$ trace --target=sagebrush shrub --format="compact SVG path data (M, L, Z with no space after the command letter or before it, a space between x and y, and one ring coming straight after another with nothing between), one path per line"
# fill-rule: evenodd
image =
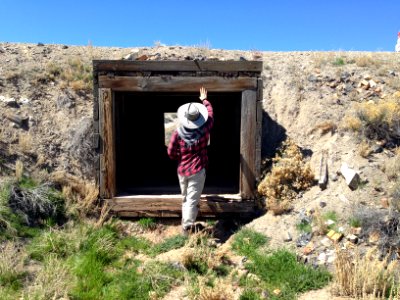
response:
M290 209L291 203L296 197L299 192L306 190L314 184L314 175L308 163L305 162L299 147L289 140L283 144L281 154L276 156L273 160L273 165L271 171L261 182L258 187L258 192L262 195L266 197L267 208L271 210L275 213L280 213Z

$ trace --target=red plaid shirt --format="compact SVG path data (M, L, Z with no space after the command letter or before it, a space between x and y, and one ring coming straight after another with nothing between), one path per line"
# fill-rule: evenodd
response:
M179 136L178 132L176 131L172 134L170 142L168 148L168 154L171 159L178 160L178 173L183 176L190 176L197 173L203 169L207 167L208 161L207 150L208 140L209 142L210 131L213 126L214 121L213 116L213 110L211 104L208 100L204 100L203 103L206 107L208 112L208 118L206 122L203 126L205 126L203 135L194 145L188 146Z

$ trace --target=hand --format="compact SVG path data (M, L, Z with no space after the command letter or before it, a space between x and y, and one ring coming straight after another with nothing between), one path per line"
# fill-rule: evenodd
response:
M200 90L200 95L199 97L201 101L205 101L203 100L207 99L207 90L203 87L201 87Z

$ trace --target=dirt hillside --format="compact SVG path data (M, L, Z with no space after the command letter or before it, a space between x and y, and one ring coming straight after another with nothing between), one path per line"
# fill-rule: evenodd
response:
M400 249L400 241L391 237L384 229L396 208L398 200L392 192L396 187L397 169L392 169L398 165L396 147L400 137L400 126L393 134L396 138L369 137L352 131L351 121L361 103L377 104L385 99L400 98L400 57L398 53L336 52L278 52L240 51L174 46L161 46L145 48L105 48L86 46L0 43L0 175L13 175L17 161L23 162L25 172L34 176L45 177L59 171L65 172L85 181L93 181L92 126L92 107L91 60L96 59L182 60L263 60L263 107L265 112L263 120L263 143L262 154L267 160L273 158L282 140L289 138L299 147L314 173L318 175L322 154L327 158L328 176L327 188L323 189L316 185L298 195L289 213L277 216L269 212L247 225L271 238L270 244L275 247L287 246L312 263L332 265L333 260L331 251L334 247L333 242L321 243L323 237L316 234L311 238L314 243L311 253L305 253L304 248L310 239L298 240L301 233L297 225L310 214L335 214L336 231L349 232L351 219L362 219L366 227L359 239L365 246L378 245L385 256L393 245ZM339 171L344 162L361 176L356 189L350 189ZM381 238L371 240L371 233L378 229ZM326 253L322 262L321 253ZM291 241L286 242L289 233Z

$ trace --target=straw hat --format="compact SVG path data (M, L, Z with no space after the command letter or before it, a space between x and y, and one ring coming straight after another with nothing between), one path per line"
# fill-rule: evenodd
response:
M207 121L208 117L208 112L206 107L202 104L194 102L190 102L192 103L187 103L179 107L177 113L180 124L185 127L189 129L195 129L200 127Z

